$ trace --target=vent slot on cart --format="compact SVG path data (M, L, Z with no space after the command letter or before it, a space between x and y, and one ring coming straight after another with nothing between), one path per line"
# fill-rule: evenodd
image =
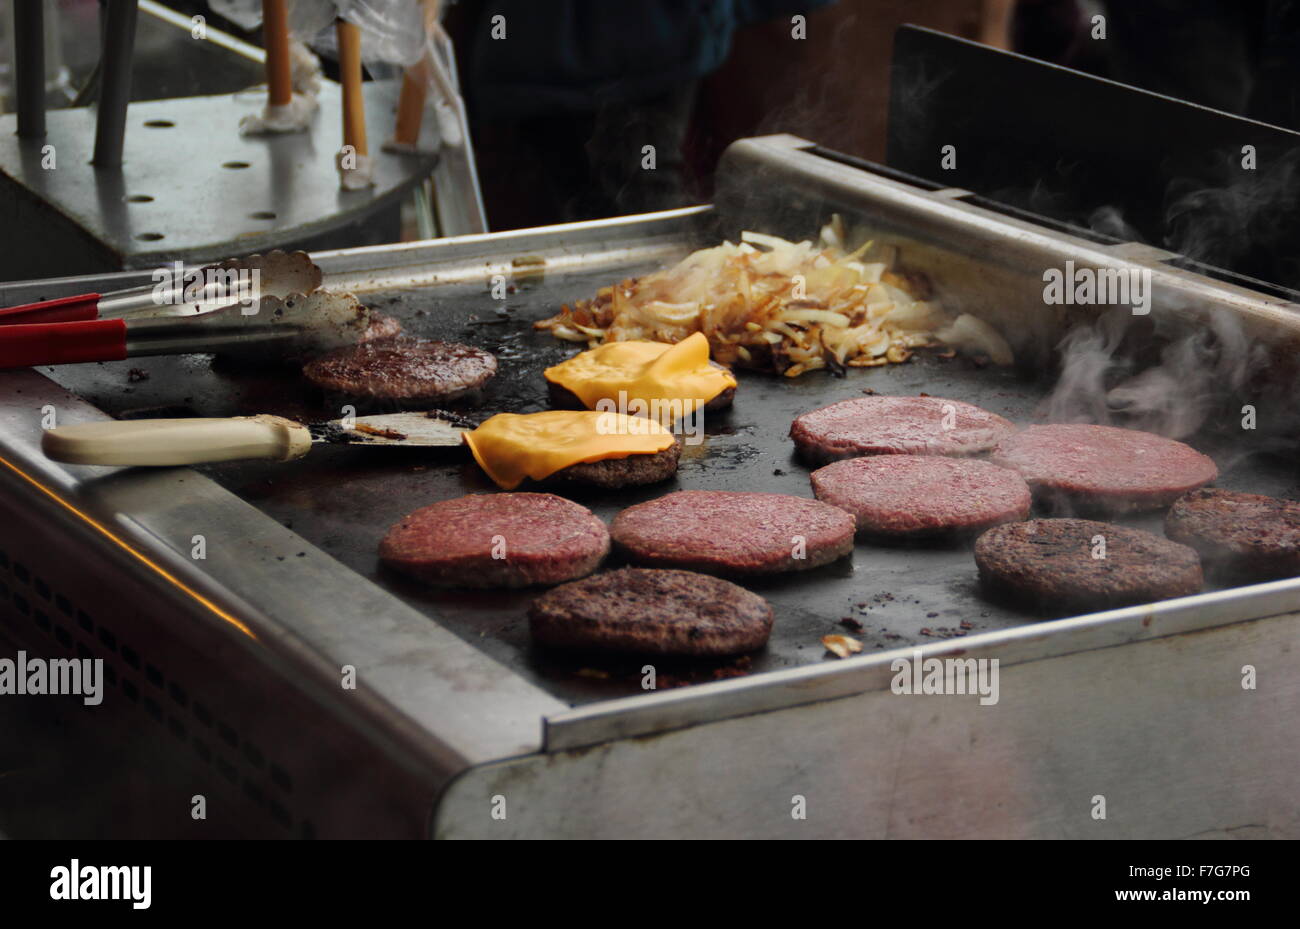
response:
M293 815L293 778L282 764L267 758L261 748L209 709L209 704L191 696L192 689L142 657L136 649L108 626L97 624L91 614L22 563L10 560L8 553L0 549L0 621L12 628L11 639L17 646L30 639L28 625L72 657L103 660L103 682L107 690L115 689L181 744L189 745L196 757L284 829L292 831L297 820L297 834L304 838L314 838L317 830L313 821Z

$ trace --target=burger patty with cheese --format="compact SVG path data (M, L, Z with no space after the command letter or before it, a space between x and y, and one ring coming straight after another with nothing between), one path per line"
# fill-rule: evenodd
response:
M699 410L714 411L731 405L738 382L729 370L709 360L709 342L702 333L695 333L675 344L637 340L605 343L544 370L552 402L556 407L616 411L653 419L666 426Z
M574 483L613 489L665 481L676 473L682 445L669 428L652 419L617 412L556 410L530 414L496 414L463 437L479 467L502 489L513 490L526 481L549 484Z

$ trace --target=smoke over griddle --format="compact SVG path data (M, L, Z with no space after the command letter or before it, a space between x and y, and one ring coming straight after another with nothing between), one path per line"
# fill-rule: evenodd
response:
M1241 153L1228 153L1209 175L1216 179L1209 185L1199 178L1179 177L1170 181L1165 193L1164 247L1196 261L1292 288L1300 287L1300 261L1294 244L1300 240L1300 150L1276 156L1260 153L1256 167L1243 168Z
M1161 334L1160 326L1118 307L1092 324L1075 327L1060 341L1061 374L1043 408L1046 420L1056 423L1084 422L1135 428L1178 439L1198 433L1215 413L1241 408L1252 391L1252 378L1270 363L1266 348L1249 340L1238 318L1224 310L1207 315L1204 323L1177 334Z

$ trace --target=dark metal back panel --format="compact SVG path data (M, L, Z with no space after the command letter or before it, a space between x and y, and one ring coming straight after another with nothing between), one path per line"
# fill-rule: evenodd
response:
M1300 220L1296 220L1300 191L1300 133L1201 106L924 28L903 25L896 33L892 60L887 155L889 166L950 187L967 189L994 210L1004 205L1089 230L1158 245L1220 269L1294 288L1300 285ZM1243 168L1243 146L1254 146L1257 167ZM955 167L943 165L946 145L955 148Z

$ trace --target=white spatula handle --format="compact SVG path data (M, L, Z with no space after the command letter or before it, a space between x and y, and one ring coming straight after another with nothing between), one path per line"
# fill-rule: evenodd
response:
M313 442L306 426L271 414L248 417L226 418L191 418L93 422L60 427L45 431L41 447L48 458L73 464L140 466L171 466L248 459L292 460L306 454Z

